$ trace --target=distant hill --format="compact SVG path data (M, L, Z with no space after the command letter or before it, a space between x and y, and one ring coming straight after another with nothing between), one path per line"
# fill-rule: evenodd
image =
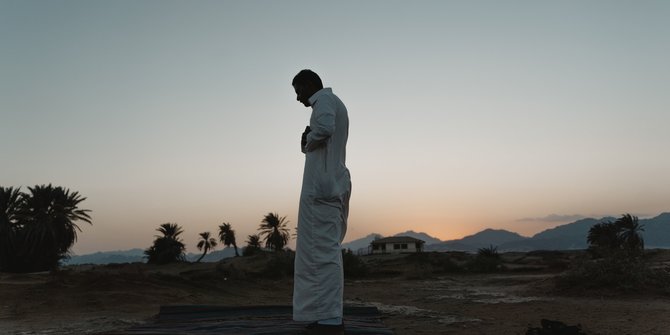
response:
M136 248L134 249L126 250L122 251L98 252L90 254L80 255L73 255L67 260L63 262L66 265L89 264L99 264L122 263L126 263L145 262L143 249Z
M380 234L373 233L366 236L362 238L358 239L342 244L342 249L349 249L356 253L367 253L368 248L371 242L377 239L386 237ZM392 236L408 236L420 239L426 242L425 246L426 245L443 242L442 241L425 233L421 232L415 232L411 230L401 233L396 234Z
M425 245L429 245L439 243L443 242L442 241L427 234L422 232L415 232L412 230L410 230L405 232L396 234L393 236L407 236L419 239L424 241Z
M531 238L530 243L524 244L507 244L501 245L501 249L521 250L522 251L542 249L549 250L587 249L588 245L586 239L589 229L596 223L614 221L618 218L612 217L605 217L600 219L585 219L543 231L535 235ZM670 213L663 213L653 218L639 220L644 230L642 234L646 248L670 248Z
M447 241L437 244L430 245L426 247L426 251L459 251L476 252L479 248L483 248L491 246L499 246L506 243L520 242L529 239L516 233L505 230L487 229L472 235L467 236L461 239Z
M132 263L141 262L144 263L146 260L143 249L135 248L135 249L104 252L98 252L90 254L80 255L74 255L62 263L65 265L92 264ZM223 249L210 252L203 258L202 262L216 262L222 259L235 256L234 248L225 248ZM185 258L189 261L194 262L201 256L201 253L187 253ZM237 248L240 255L242 254L242 248Z
M225 258L234 257L235 253L234 248L230 247L226 247L226 248L209 252L200 262L217 262ZM188 261L195 262L203 253L189 253L185 256ZM243 249L238 247L238 251L239 255L242 255Z
M558 226L541 232L528 239L521 241L514 241L500 244L498 247L500 251L521 251L544 250L567 250L586 249L588 246L586 241L586 237L590 228L595 224L606 221L615 220L612 216L599 219L593 219L591 218L583 219L567 224Z
M645 244L645 248L670 248L670 213L663 213L656 217L644 220L640 220L640 223L644 225L643 230L644 228L643 236Z
M356 253L366 253L367 249L371 242L375 240L384 237L379 234L373 233L359 239L353 240L349 242L341 244L343 249L349 249Z
M589 230L594 224L617 220L613 217L605 217L600 219L589 218L558 226L541 232L529 238L508 231L488 229L473 235L456 240L447 241L443 243L427 246L426 251L462 251L475 252L479 248L491 245L496 246L499 251L563 250L585 249L588 247L586 239ZM656 217L638 220L643 226L644 230L642 234L646 248L670 248L670 213L663 213Z
M516 233L505 230L490 229L486 229L482 231L473 235L467 236L459 240L463 243L469 244L479 248L483 247L487 247L491 245L497 245L510 242L521 241L528 239L527 238Z
M613 217L603 217L605 218L597 219L589 218L583 219L567 224L558 226L541 232L533 236L534 239L549 239L566 237L579 238L585 237L591 227L595 224L602 222L617 220Z

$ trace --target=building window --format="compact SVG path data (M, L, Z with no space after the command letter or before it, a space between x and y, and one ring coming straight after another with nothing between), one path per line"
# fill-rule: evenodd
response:
M394 244L393 246L394 250L398 250L401 249L401 245L399 244Z
M401 244L401 249L408 249L408 245L404 243L405 244Z

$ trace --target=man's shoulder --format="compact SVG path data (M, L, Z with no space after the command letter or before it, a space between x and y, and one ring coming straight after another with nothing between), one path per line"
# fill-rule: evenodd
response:
M313 94L309 99L311 103L314 103L320 100L329 99L331 99L336 97L333 92L331 88L322 88L322 89Z

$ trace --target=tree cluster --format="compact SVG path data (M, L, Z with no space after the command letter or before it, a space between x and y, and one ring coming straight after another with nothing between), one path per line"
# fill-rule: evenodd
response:
M72 192L68 189L59 186L55 187L50 184L28 187L28 193L21 192L20 188L7 187L0 187L0 271L11 272L32 272L58 269L60 261L69 257L69 250L77 240L77 231L82 231L77 224L78 220L91 224L90 210L79 208L80 203L87 198L80 196L78 192Z
M164 223L157 229L162 235L156 235L153 244L144 252L150 264L165 264L182 261L185 261L185 247L180 236L184 231L177 223ZM285 216L281 217L276 213L268 213L263 217L262 222L259 228L260 234L248 235L247 246L244 248L243 255L246 256L262 251L262 241L264 241L266 248L276 251L282 251L287 244L290 238L289 230L287 227L288 222ZM208 252L217 246L219 242L228 247L233 247L235 251L235 256L239 256L235 232L230 223L223 222L219 227L218 235L219 240L211 236L211 232L203 232L199 234L200 238L197 245L198 250L204 251L196 262L200 262Z
M603 222L593 225L587 234L588 250L591 259L582 259L577 261L564 275L557 277L557 287L570 290L581 289L614 289L618 291L654 291L659 289L667 290L670 277L665 269L651 267L644 256L644 242L641 234L643 227L635 216L626 213L616 220Z
M645 228L639 223L638 218L629 214L625 214L615 221L603 222L593 225L588 232L587 241L589 245L588 250L596 258L612 256L617 257L622 254L626 256L637 256L641 255L644 249L644 242L641 233Z
M164 223L156 230L163 234L162 236L156 235L152 246L145 250L145 255L147 256L149 264L166 264L185 260L185 246L180 237L184 230L176 223Z

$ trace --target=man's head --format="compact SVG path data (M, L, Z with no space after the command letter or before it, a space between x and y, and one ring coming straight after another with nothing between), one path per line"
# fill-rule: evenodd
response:
M292 82L292 86L293 86L297 96L297 100L302 103L307 107L311 106L310 105L309 98L315 93L323 88L322 82L319 76L314 72L308 69L306 69L299 72L294 78Z

